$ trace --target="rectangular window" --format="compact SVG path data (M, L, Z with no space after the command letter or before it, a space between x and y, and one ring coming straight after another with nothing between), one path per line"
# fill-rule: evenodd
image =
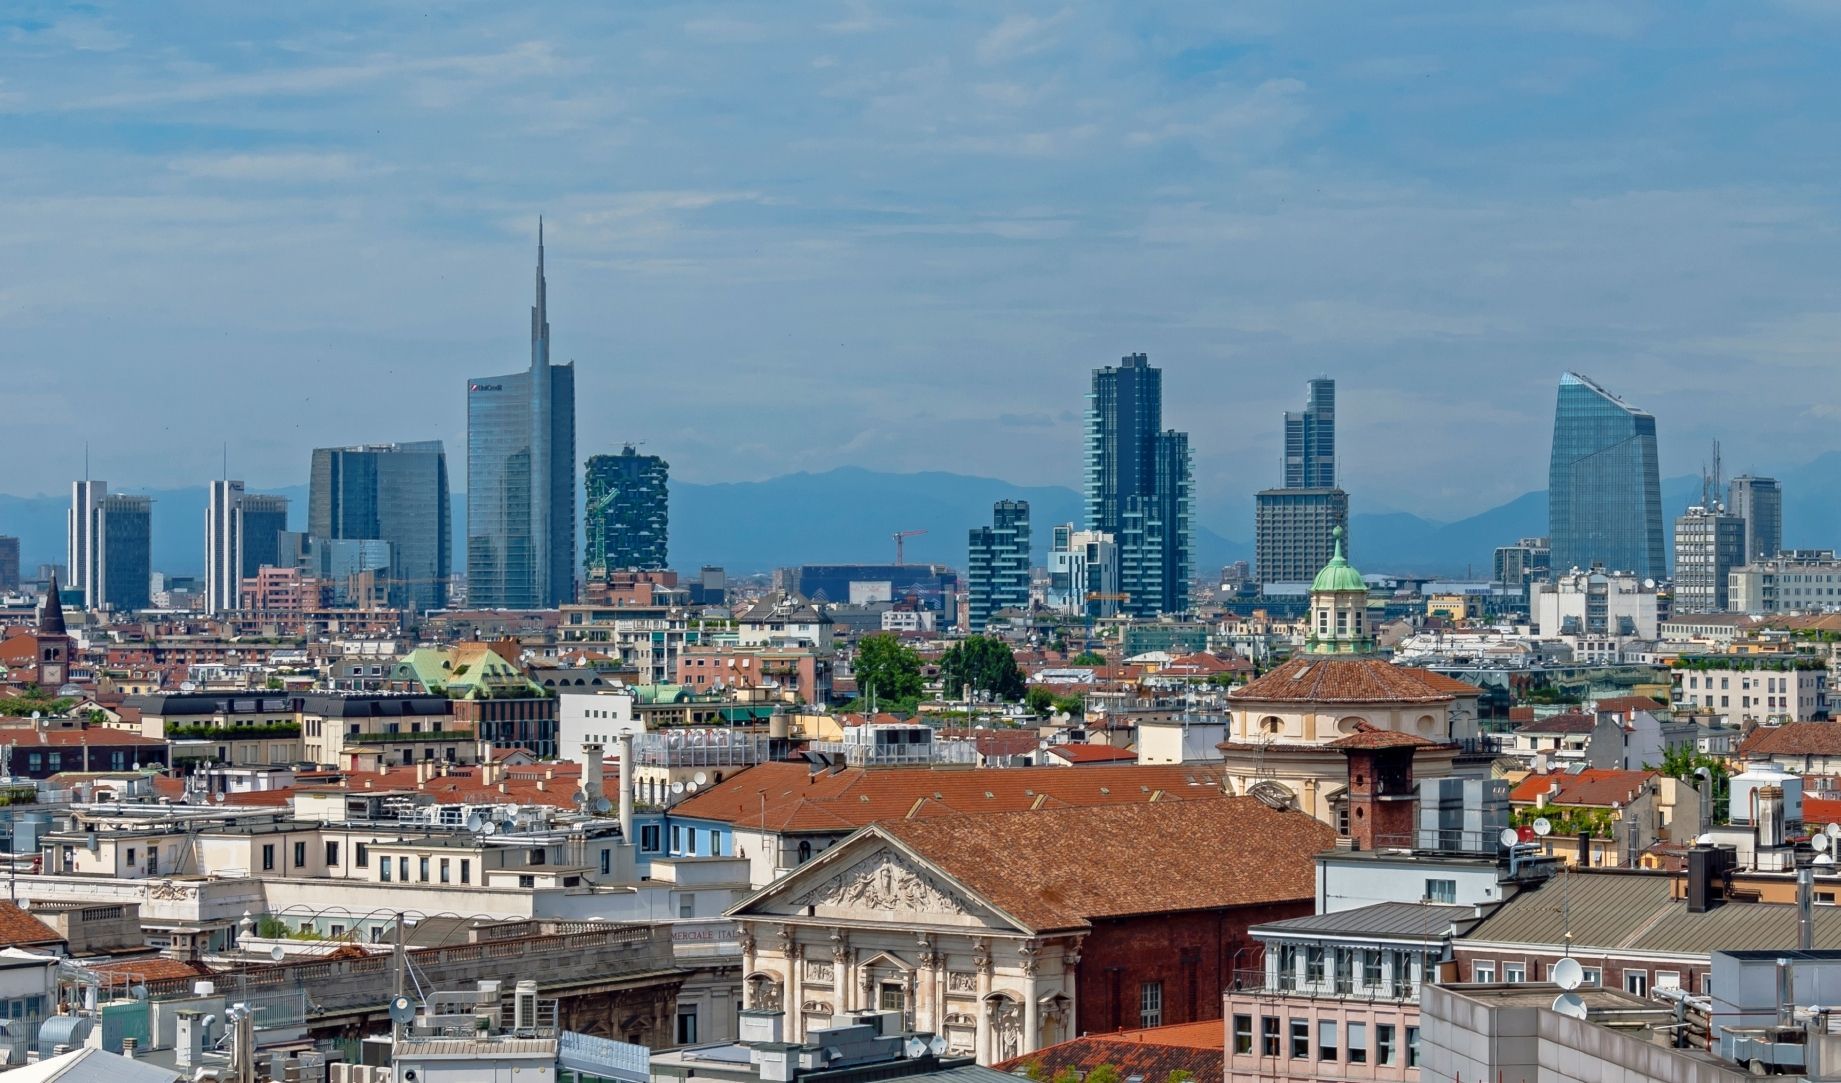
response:
M1419 1027L1409 1025L1406 1029L1406 1066L1410 1068L1418 1068L1420 1061L1420 1050Z
M1262 1057L1277 1058L1280 1054L1280 1021L1277 1017L1269 1016L1261 1016L1261 1053Z
M262 867L264 871L273 871L275 867L275 848L274 844L264 844L262 848Z
M1625 970L1624 975L1624 983L1626 991L1636 996L1646 996L1648 991L1648 972L1641 970Z
M1163 1011L1162 982L1147 982L1140 985L1140 1026L1148 1028L1162 1025Z
M1425 900L1432 903L1455 904L1457 900L1456 891L1456 881L1452 879L1427 879L1425 883Z
M1395 1038L1396 1032L1394 1024L1376 1024L1376 1064L1390 1066L1394 1064L1395 1050Z
M379 862L379 881L387 883L392 881L392 863L387 857Z
M1323 982L1325 975L1325 952L1323 947L1317 943L1307 946L1305 953L1306 981L1312 984L1319 984Z
M1291 1019L1290 1024L1290 1054L1293 1059L1308 1059L1310 1051L1310 1036L1308 1020L1300 1019Z
M1496 969L1494 961L1475 961L1472 965L1472 982L1482 984L1493 983L1496 979Z
M307 843L303 841L296 841L293 846L293 868L298 869L304 868L307 863Z
M326 841L325 846L325 859L329 872L339 865L339 841Z
M439 864L439 883L450 883L450 859L446 858L441 858Z
M676 1019L676 1042L680 1045L691 1045L697 1043L697 1012L693 1009L681 1009L678 1013Z
M660 824L645 824L640 826L639 832L640 838L640 849L647 853L657 853L660 849Z
M1325 1019L1318 1022L1318 1059L1324 1061L1335 1061L1339 1059L1338 1030L1337 1021Z
M682 829L680 825L673 825L671 831L671 848L673 853L682 853L683 846Z
M1362 953L1362 979L1364 987L1368 989L1378 989L1382 983L1382 955L1380 949L1365 949Z
M460 883L465 884L470 883L470 859L464 858L460 860Z
M1236 1014L1233 1018L1233 1042L1232 1049L1235 1054L1251 1054L1253 1047L1252 1017L1250 1015Z
M399 880L405 883L410 882L409 863L410 860L408 856L403 856L398 859L398 866Z
M1678 989L1682 987L1681 975L1679 971L1671 971L1657 970L1654 974L1654 986L1659 989L1666 988L1674 988Z
M355 846L354 856L356 865L361 868L369 868L369 846L365 843L357 843Z
M1367 1060L1367 1023L1351 1021L1347 1024L1346 1039L1347 1061L1351 1064L1365 1064Z
M531 875L520 875L518 878L518 886L522 888L530 888L535 886L535 877Z
M1583 972L1582 985L1595 986L1602 986L1602 972L1600 968L1594 967L1584 967Z
M1526 981L1526 965L1521 963L1504 963L1503 968L1503 981L1507 983L1518 984Z
M136 858L137 852L135 847L128 847L126 850L126 863L131 866L136 865Z

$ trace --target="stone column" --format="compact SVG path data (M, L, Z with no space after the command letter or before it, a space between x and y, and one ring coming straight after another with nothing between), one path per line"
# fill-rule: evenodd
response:
M1019 1053L1026 1054L1036 1051L1040 1044L1040 1016L1038 1000L1037 979L1039 946L1032 940L1024 942L1018 949L1021 956L1024 979L1022 993L1024 999L1023 1010L1022 1032L1019 1044Z
M855 977L847 935L840 931L834 931L831 936L834 965L833 973L834 1011L840 1014L852 1010L851 999L854 995L854 985Z
M780 941L785 970L785 978L782 988L782 1006L784 1031L789 1041L804 1041L804 1014L800 1007L803 1001L803 946L797 942L794 929L790 926L781 926Z
M992 990L992 962L988 943L980 938L974 945L974 963L977 976L977 984L975 1056L978 1064L988 1066L993 1062L992 1051L992 1030L988 998Z
M1078 1014L1078 968L1081 956L1080 941L1075 941L1068 948L1063 957L1063 976L1062 981L1068 1002L1066 1039L1078 1038L1081 1033Z
M914 1008L913 1029L942 1034L944 1029L944 1002L938 991L938 957L932 938L922 933L918 938L917 968L913 983Z

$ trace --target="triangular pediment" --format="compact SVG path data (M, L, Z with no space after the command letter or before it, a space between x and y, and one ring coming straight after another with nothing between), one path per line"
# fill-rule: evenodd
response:
M794 871L730 911L736 917L781 917L831 919L852 923L934 926L944 929L991 929L1007 931L1027 931L1017 922L921 858L871 828L831 850L823 858Z

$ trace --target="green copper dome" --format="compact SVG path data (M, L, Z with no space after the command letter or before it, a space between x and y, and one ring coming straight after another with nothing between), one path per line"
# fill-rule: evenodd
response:
M1360 573L1348 563L1343 553L1344 529L1338 525L1333 532L1335 542L1334 555L1327 565L1316 575L1311 588L1312 593L1329 592L1366 592L1368 588Z

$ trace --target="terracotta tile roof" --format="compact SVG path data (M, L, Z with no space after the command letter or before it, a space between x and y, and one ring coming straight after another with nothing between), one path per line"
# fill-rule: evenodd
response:
M1740 751L1741 756L1770 756L1774 755L1807 756L1841 755L1841 723L1827 722L1793 722L1771 727L1762 727L1753 731L1741 744Z
M1268 673L1228 694L1232 702L1407 703L1447 703L1457 698L1480 696L1478 687L1425 669L1396 665L1377 658L1347 658L1303 656L1289 660Z
M0 743L18 745L24 747L80 747L87 745L102 747L166 747L167 742L122 729L99 727L37 730L28 723L24 725L0 724Z
M1530 734L1590 734L1596 728L1596 718L1591 715L1575 712L1567 712L1528 722L1516 727L1515 732Z
M1099 918L1309 901L1314 898L1315 855L1334 844L1334 830L1302 812L1275 810L1250 797L1215 797L1204 799L885 822L874 826L1035 931L1084 927Z
M118 975L132 978L139 982L202 976L213 973L206 968L194 963L161 957L144 958L92 964L84 964L86 969L105 975Z
M1622 714L1635 711L1663 712L1667 710L1667 706L1649 697L1639 696L1619 696L1596 700L1595 707L1597 711Z
M1115 805L1218 795L1224 790L1223 771L1214 766L1144 765L961 769L907 768L846 768L812 772L804 762L773 762L742 770L672 808L674 816L754 827L762 823L764 797L767 829L784 832L850 830L880 821L925 818L970 812L998 813L1057 806Z
M1117 1069L1121 1079L1139 1077L1148 1083L1163 1083L1173 1072L1186 1071L1199 1083L1218 1080L1224 1077L1225 1022L1218 1020L1112 1033L1085 1035L994 1065L995 1070L1017 1074L1033 1067L1041 1078L1051 1078L1067 1068L1083 1075L1105 1064Z
M1829 823L1841 822L1841 799L1805 795L1803 799L1803 821L1812 831L1817 830Z
M0 947L22 947L64 943L64 938L56 930L11 902L0 901Z
M1343 737L1329 743L1327 747L1340 750L1435 747L1440 743L1415 734L1377 729L1370 729Z
M1113 763L1124 761L1136 762L1137 752L1101 744L1081 743L1052 746L1048 751L1050 755L1074 764Z
M1627 804L1639 794L1650 781L1660 777L1657 772L1593 769L1587 769L1577 773L1533 774L1524 779L1510 791L1511 804L1534 804L1539 796L1558 783L1558 791L1548 795L1548 803L1556 805L1602 807Z

